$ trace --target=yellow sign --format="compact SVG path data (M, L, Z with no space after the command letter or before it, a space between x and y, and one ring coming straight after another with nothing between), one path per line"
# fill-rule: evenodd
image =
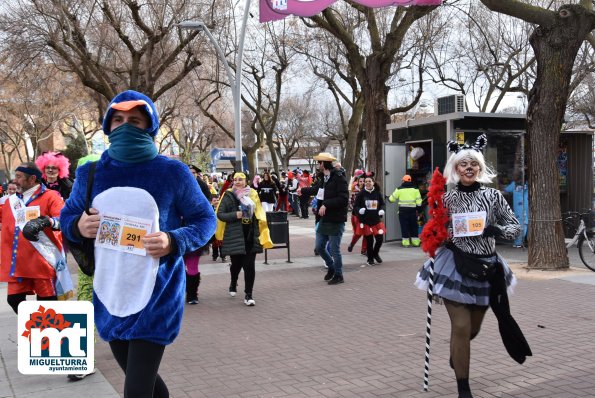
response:
M461 145L463 145L465 142L465 133L463 132L456 132L456 142Z
M122 230L120 245L127 247L134 247L138 249L145 249L141 242L141 238L145 236L147 232L145 229L140 229L132 228L125 225Z

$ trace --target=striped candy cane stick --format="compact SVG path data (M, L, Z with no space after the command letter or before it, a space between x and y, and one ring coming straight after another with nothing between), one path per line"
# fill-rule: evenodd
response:
M427 309L426 332L425 357L424 370L424 379L423 390L427 392L429 383L429 371L430 349L431 322L432 318L432 308L434 281L434 259L430 257L430 275L428 288L427 293Z
M431 183L429 188L428 197L429 212L431 217L424 227L420 236L422 244L422 249L430 256L429 279L429 283L427 293L427 298L428 306L427 311L426 334L425 360L424 373L424 391L428 391L429 377L430 332L431 330L431 321L432 305L434 285L434 267L436 252L440 246L448 236L446 225L448 221L448 217L447 210L444 206L443 198L446 181L440 172L438 168L436 168L432 177Z

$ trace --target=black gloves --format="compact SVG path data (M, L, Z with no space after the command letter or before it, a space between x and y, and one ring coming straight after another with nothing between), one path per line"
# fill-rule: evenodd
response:
M499 227L493 225L489 225L484 228L483 237L497 237L502 235L502 232Z
M52 226L51 220L46 216L41 216L37 218L32 220L31 220L25 224L22 231L23 235L27 240L32 241L39 241L38 236L41 231L48 227Z

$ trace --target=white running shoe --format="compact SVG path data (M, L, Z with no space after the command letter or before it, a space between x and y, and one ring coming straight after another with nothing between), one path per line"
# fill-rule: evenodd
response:
M244 303L246 306L255 306L255 301L250 294L246 294L245 298Z
M93 371L87 374L71 374L67 375L67 378L72 381L79 381L90 375L94 374L96 372L96 368L94 368Z

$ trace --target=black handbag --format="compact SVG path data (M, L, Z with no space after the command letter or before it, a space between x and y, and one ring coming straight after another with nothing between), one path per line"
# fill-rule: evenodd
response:
M66 241L68 249L77 263L83 273L89 276L93 276L95 266L94 249L95 239L91 238L86 238L82 237L81 242L73 242L67 239ZM90 163L90 165L86 190L85 212L89 215L91 191L96 167L97 162Z
M498 262L490 262L485 260L479 256L464 252L454 245L453 243L449 242L445 246L452 251L454 259L456 270L458 273L465 277L473 279L481 282L490 281L496 273Z

